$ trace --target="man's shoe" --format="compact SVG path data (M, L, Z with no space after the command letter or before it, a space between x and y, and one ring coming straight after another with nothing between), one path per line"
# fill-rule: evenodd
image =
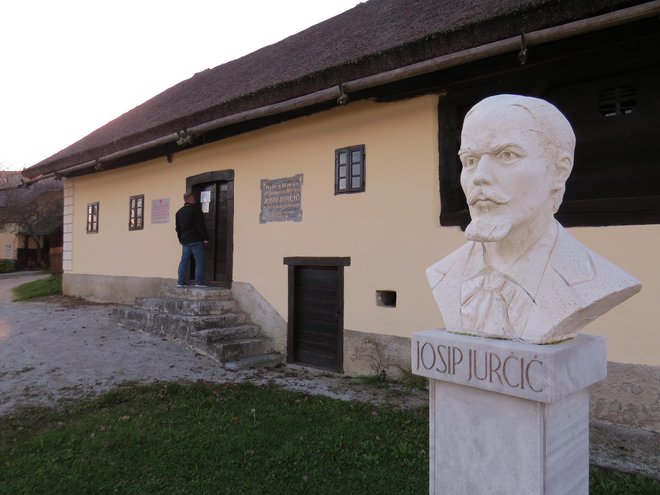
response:
M186 286L181 284L177 284L177 288L185 288Z

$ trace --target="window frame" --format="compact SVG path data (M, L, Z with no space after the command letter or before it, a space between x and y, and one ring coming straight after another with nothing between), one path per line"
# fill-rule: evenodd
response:
M130 196L129 201L129 216L128 227L129 231L136 231L144 229L144 211L145 209L144 194Z
M87 203L86 229L87 234L94 234L99 232L99 221L100 203L98 202Z
M335 195L344 194L360 193L366 191L366 146L362 144L335 149L335 170L334 174L335 190ZM353 153L360 152L360 161L353 161ZM340 158L342 154L346 154L347 158L346 163L340 163ZM340 187L341 179L346 180L346 187ZM356 164L359 168L358 173L354 175L353 170ZM359 179L359 186L353 186L353 180ZM341 167L346 166L346 174L341 174Z

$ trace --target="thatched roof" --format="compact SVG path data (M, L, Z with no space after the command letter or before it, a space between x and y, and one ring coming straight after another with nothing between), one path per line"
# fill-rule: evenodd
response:
M93 132L79 141L23 172L28 178L51 173L94 160L224 117L289 100L350 81L525 33L590 17L645 2L640 0L369 0L346 12L236 60L201 72L165 91Z

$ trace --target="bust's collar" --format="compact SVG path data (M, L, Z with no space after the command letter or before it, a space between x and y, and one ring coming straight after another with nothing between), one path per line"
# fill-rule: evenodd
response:
M555 222L551 223L552 228L542 236L540 240L519 257L509 268L501 273L521 287L534 299L538 290L542 278L548 266L557 239L560 226ZM468 257L463 276L463 281L481 274L485 274L494 271L485 261L483 243L473 241Z

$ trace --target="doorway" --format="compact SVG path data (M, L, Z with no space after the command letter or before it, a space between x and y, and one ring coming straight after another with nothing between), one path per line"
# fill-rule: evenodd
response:
M285 258L284 262L289 265L289 286L288 361L294 363L340 372L343 370L343 347L344 267L351 263L349 258Z
M205 249L204 270L204 278L208 285L231 288L232 280L233 252L233 228L234 190L233 171L218 171L187 178L187 188L195 194L196 200L201 207L204 215L205 223L209 236L209 242ZM191 274L194 273L194 266L191 266Z

